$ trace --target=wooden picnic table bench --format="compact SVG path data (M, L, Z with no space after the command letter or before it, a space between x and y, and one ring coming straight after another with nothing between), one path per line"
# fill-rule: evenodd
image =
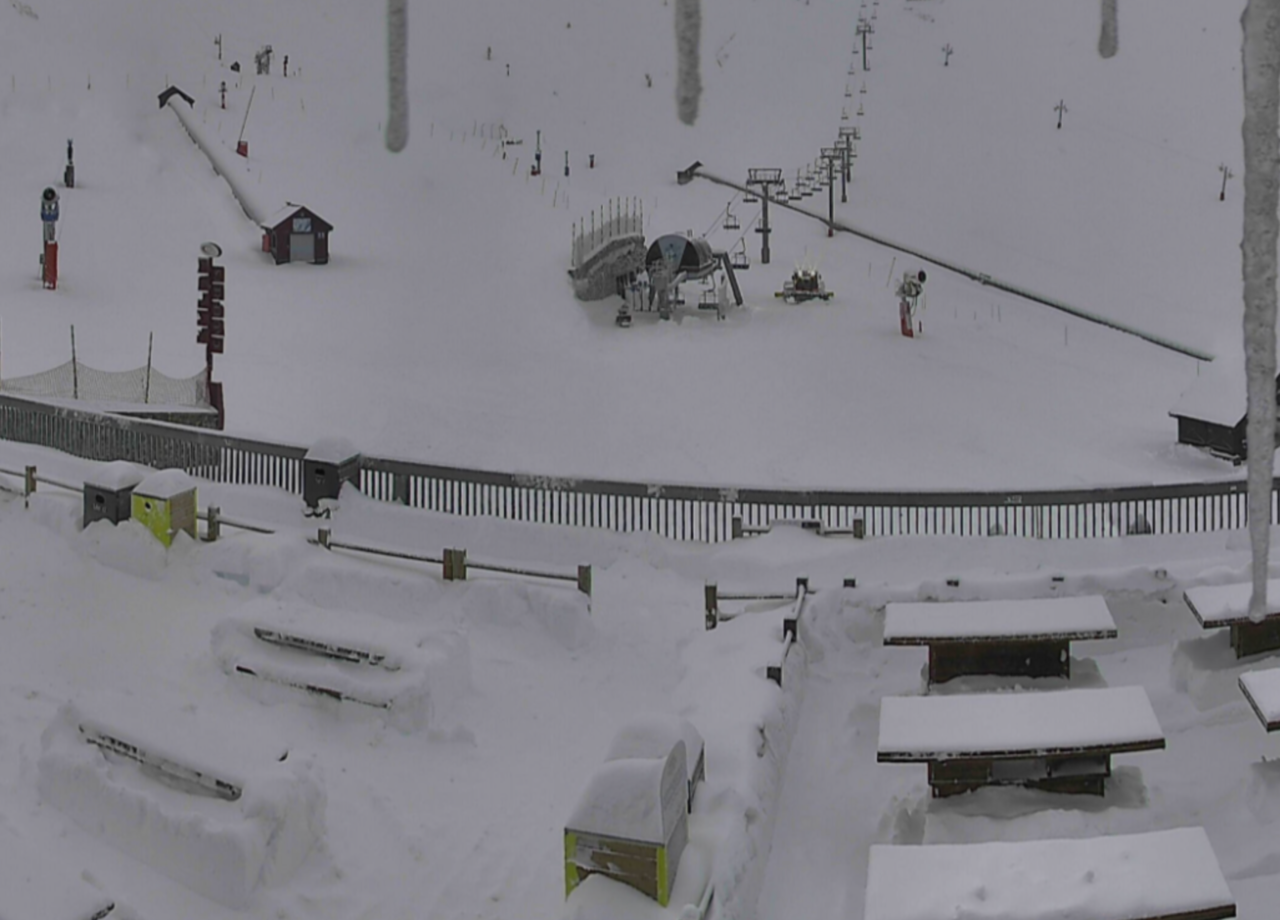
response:
M1098 596L1079 597L966 602L890 603L885 608L884 644L888 646L929 646L929 684L941 683L958 676L980 674L1039 677L1070 677L1070 641L1116 638L1116 626L1104 599Z
M1237 679L1242 692L1267 731L1275 731L1280 728L1280 667L1246 672Z
M870 848L864 920L953 920L957 917L999 917L1003 920L1055 920L1068 916L1076 920L1222 920L1236 916L1235 903L1204 829L1192 827L1133 834L1076 839L931 845L874 845Z
M877 760L882 763L927 763L932 796L944 797L991 785L1017 785L1057 792L1103 795L1113 754L1163 749L1166 740L1143 687L1123 687L1051 691L882 698Z
M1184 593L1184 601L1204 629L1230 628L1230 642L1238 658L1280 649L1280 579L1267 582L1267 614L1261 622L1250 621L1248 610L1252 589L1251 583L1245 582L1189 588Z

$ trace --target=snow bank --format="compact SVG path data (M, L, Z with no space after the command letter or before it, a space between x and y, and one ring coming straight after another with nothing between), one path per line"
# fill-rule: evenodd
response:
M1000 918L1004 920L1046 920L1069 917L1079 920L1114 920L1182 916L1230 916L1213 910L1235 904L1204 829L1197 827L1101 838L923 846L871 846L865 907L865 920L951 920L958 917Z
M321 609L301 603L259 599L247 603L240 614L220 621L211 632L212 653L224 672L255 699L268 703L300 697L334 707L383 711L389 723L406 731L424 727L449 708L470 688L470 653L466 633L455 628L428 634L422 628L393 623L374 616Z
M244 908L258 888L287 881L323 836L326 798L316 766L289 754L281 742L263 737L252 724L215 724L192 710L164 709L136 696L95 693L92 702L65 703L43 734L38 779L40 795L89 832L194 891L233 909Z
M792 645L785 659L781 689L766 678L766 668L783 661L782 609L742 614L700 635L684 652L689 675L680 691L692 701L687 716L702 725L706 735L708 772L691 817L715 827L715 860L711 872L716 920L737 920L754 916L770 853L777 806L791 744L803 702L809 657L803 640L808 620L818 608L841 602L841 591L811 594L799 623L800 641Z

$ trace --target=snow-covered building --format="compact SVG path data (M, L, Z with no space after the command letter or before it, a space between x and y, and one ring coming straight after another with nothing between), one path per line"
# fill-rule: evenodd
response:
M305 206L290 203L267 218L260 226L264 229L262 248L273 256L276 264L291 262L307 262L315 264L327 264L329 257L328 236L334 227Z

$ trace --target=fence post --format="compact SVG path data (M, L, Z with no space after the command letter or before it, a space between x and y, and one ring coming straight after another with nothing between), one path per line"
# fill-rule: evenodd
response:
M37 468L33 465L27 465L24 470L24 508L29 507L29 496L37 491Z
M215 506L208 506L205 542L214 542L218 540L220 536L220 509Z
M718 621L718 603L717 596L718 592L716 583L707 583L704 587L705 627L708 631L716 628Z
M320 528L318 531L318 536L317 541L319 545L327 550L330 548L330 530L327 528Z
M797 576L796 581L796 593L798 597L809 594L809 581L807 576Z
M766 669L766 675L767 679L775 683L778 687L782 686L782 665L769 665Z
M409 478L407 474L395 474L393 480L393 500L399 504L408 505L410 502Z
M577 587L580 592L585 594L589 599L592 595L592 567L589 565L579 565L577 568Z
M865 522L863 517L855 517L852 522L852 531L854 539L863 539L865 536Z
M737 540L743 538L743 521L741 516L733 516L731 520L731 539Z
M857 579L853 577L847 577L843 579L843 588L850 589L857 588Z

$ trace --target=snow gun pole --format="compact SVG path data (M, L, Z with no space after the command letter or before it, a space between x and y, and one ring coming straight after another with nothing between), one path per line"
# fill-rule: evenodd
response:
M239 149L242 142L245 129L247 125L247 121L256 89L256 83L251 89L251 93L246 109L239 136L237 140L237 149Z

